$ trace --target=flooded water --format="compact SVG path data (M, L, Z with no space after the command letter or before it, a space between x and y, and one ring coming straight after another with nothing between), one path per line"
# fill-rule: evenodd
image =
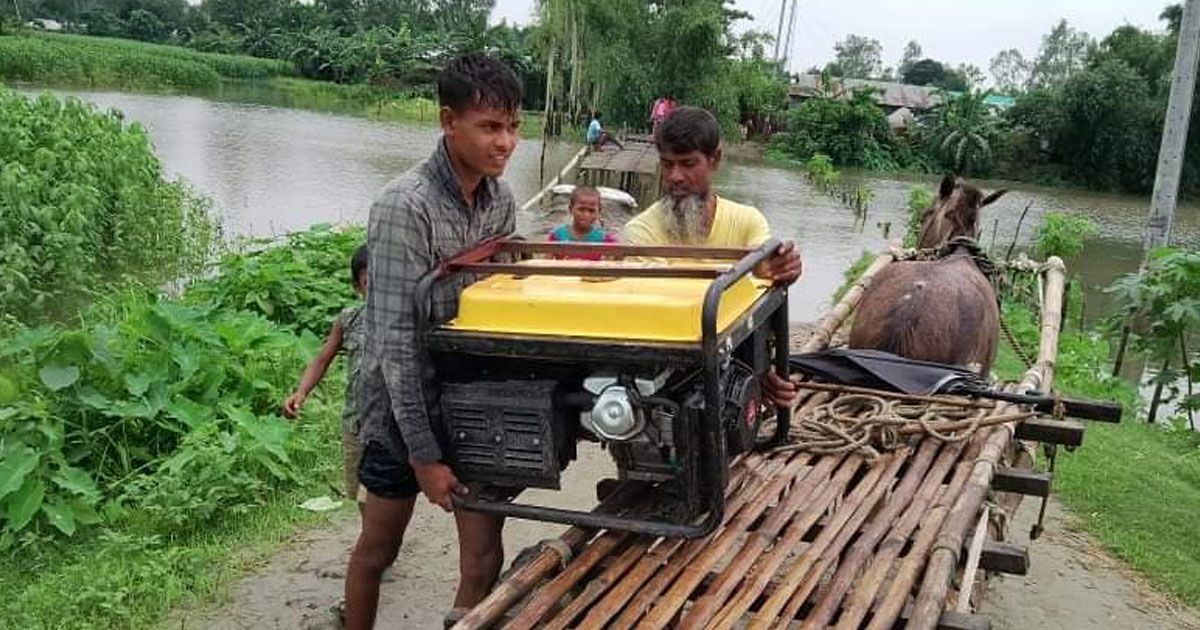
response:
M181 177L215 202L229 234L268 236L301 229L318 222L364 222L373 195L383 184L429 155L439 132L433 126L387 123L340 115L271 106L269 95L257 94L251 103L190 97L98 92L70 92L99 106L117 108L146 127L168 174ZM829 295L843 282L842 273L864 251L885 247L884 225L890 223L892 239L901 236L908 190L915 184L936 185L936 180L845 173L846 182L867 184L875 193L863 231L856 230L854 212L809 186L799 171L728 159L717 180L721 195L762 208L778 237L796 239L803 252L806 272L792 293L792 319L813 320L829 305ZM1002 253L1013 239L1022 209L1029 206L1017 247L1025 246L1044 212L1053 211L1088 216L1097 222L1101 232L1078 259L1068 262L1090 288L1086 305L1091 315L1106 308L1105 296L1094 289L1137 267L1148 199L1015 184L984 182L986 188L1005 186L1012 192L983 211L984 245L991 245L995 223L995 247ZM522 140L506 174L519 201L539 190L540 141ZM1200 208L1185 204L1177 213L1176 240L1186 243L1200 243ZM550 178L578 148L554 141L547 146L546 171ZM518 218L518 228L529 235L543 232L558 218L531 212Z

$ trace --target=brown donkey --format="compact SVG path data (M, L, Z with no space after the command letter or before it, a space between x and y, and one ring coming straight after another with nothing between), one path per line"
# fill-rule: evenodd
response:
M881 270L867 288L856 311L849 341L850 348L876 349L915 359L963 366L986 375L994 359L1000 321L994 290L965 247L959 246L940 260L895 262ZM1000 190L986 196L978 189L947 175L940 184L938 197L922 217L922 228L918 242L920 248L939 248L955 237L976 238L978 231L979 209L1000 198L1006 191Z

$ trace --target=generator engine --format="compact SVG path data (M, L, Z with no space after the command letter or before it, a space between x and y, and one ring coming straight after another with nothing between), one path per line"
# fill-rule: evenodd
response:
M622 479L657 482L675 479L682 470L679 453L681 447L675 439L683 406L702 407L702 384L697 374L671 380L672 372L668 369L652 378L637 378L630 375L596 375L584 380L584 388L596 398L591 410L582 414L581 427L606 445L612 453ZM764 410L760 397L757 375L742 362L732 362L723 372L721 387L722 396L721 423L728 445L726 454L730 457L753 447Z
M790 410L764 405L759 379L770 370L787 370L787 289L754 279L753 272L779 245L772 240L753 250L666 247L602 246L606 255L661 256L696 261L689 268L657 263L564 263L551 258L509 263L493 262L498 255L533 252L553 256L583 252L588 246L500 241L481 244L426 275L418 285L417 305L427 305L431 286L457 273L486 274L461 292L457 317L448 322L430 322L427 309L417 312L419 337L438 374L438 429L456 476L474 489L470 497L454 497L459 508L506 516L671 537L699 537L711 532L721 521L730 458L755 447L764 417L775 416L773 440L786 438ZM575 458L578 441L598 442L612 456L620 481L655 494L650 504L663 507L662 513L636 516L581 511L517 502L513 488L560 488L561 471ZM713 257L731 262L714 266Z

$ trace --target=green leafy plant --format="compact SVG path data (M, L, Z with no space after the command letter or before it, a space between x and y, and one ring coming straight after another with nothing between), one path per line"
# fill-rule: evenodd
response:
M190 89L214 87L222 78L257 79L295 74L292 65L284 61L202 52L179 47L116 39L61 34L47 35L27 34L0 37L0 77L11 80L33 81L88 86L105 86L146 89Z
M201 509L179 498L185 486L192 491L191 497L225 498L210 507L218 512L246 504L226 495L257 480L278 489L299 482L301 469L290 455L298 446L288 440L288 427L271 418L317 341L311 334L301 339L256 314L191 306L131 291L103 301L83 313L80 327L45 326L21 329L0 346L0 453L0 543L12 544L23 530L71 534L81 525L95 524L100 502L121 496L120 505L163 509L171 505ZM227 464L230 474L214 474ZM149 473L153 481L138 480Z
M836 170L830 157L822 153L814 153L804 164L805 176L812 185L823 192L827 192L840 182L840 173Z
M1087 240L1099 232L1094 221L1088 218L1053 212L1049 212L1044 215L1035 237L1035 249L1037 256L1044 259L1054 255L1063 258L1071 258L1082 252Z
M1167 389L1166 400L1178 399L1182 409L1190 413L1200 409L1200 397L1191 386L1200 380L1200 358L1188 344L1200 327L1200 250L1186 250L1163 248L1153 252L1141 272L1128 275L1114 283L1108 290L1115 297L1120 309L1110 320L1110 329L1115 330L1129 324L1131 332L1130 349L1148 356L1153 366L1162 366L1153 381ZM1187 392L1178 391L1181 380Z
M298 332L305 331L322 337L327 331L333 316L355 299L349 276L349 260L355 249L365 242L365 231L361 229L334 230L327 225L317 225L306 231L289 235L280 242L256 241L248 245L261 249L226 256L221 262L217 276L195 282L189 287L185 302L220 309L248 310Z

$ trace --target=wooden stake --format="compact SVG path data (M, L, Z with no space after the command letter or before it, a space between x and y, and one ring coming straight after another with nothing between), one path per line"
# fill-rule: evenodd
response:
M981 513L972 537L971 544L969 549L958 599L957 611L961 613L971 613L970 600L984 542L987 537L987 527L990 510L986 504Z

